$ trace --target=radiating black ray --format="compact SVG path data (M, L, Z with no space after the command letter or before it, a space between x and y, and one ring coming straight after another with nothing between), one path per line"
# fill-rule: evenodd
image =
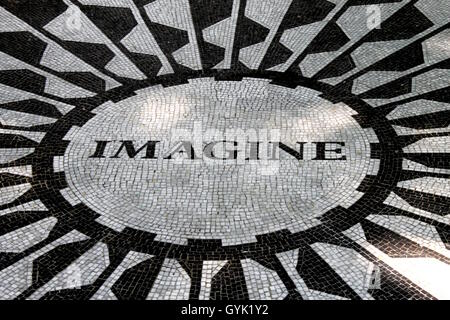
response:
M144 300L148 295L159 272L163 263L164 258L155 257L146 260L129 269L126 270L114 284L111 289L112 291L119 300Z
M286 30L304 25L306 25L323 20L335 6L333 3L325 0L321 0L312 2L308 0L294 0L291 5L282 22L261 64L260 69L269 69L286 61L293 53L281 43L280 44L281 37Z
M32 178L15 174L9 173L0 173L0 187L7 187L31 182Z
M412 1L401 8L386 20L382 22L381 27L372 30L345 51L341 53L338 57L317 73L313 78L321 79L340 76L351 70L355 67L351 54L356 49L365 43L384 41L388 41L409 39L419 33L431 28L434 25L413 5L418 1ZM399 51L398 51L376 63L357 72L340 85L343 89L348 83L365 73L372 70L391 70L389 67L397 71L407 68L404 64L412 63L413 64L420 60L420 52L419 55L419 60L413 59L413 55L411 60L405 59L401 60L401 63L396 65L390 62L403 50L409 52L410 48L419 49L420 45L414 43ZM374 3L392 3L400 1L371 1ZM365 1L364 5L370 4ZM409 18L414 15L414 19Z
M109 259L110 263L100 276L96 279L94 283L90 285L83 288L81 292L77 292L80 299L90 299L104 283L113 273L120 264L124 259L129 251L121 246L119 243L114 243L112 240L112 244L108 246Z
M376 300L431 300L435 299L433 296L424 290L374 255L365 248L345 236L341 234L333 239L330 239L329 243L354 250L372 263L379 271L379 287L368 288L367 292Z
M401 173L401 177L400 175L399 181L411 180L414 179L427 177L444 178L450 178L450 174L442 173L430 172L422 171L402 170Z
M15 167L31 165L38 161L35 154L33 153L30 154L16 160L4 163L0 163L0 168L4 168Z
M425 60L422 43L418 42L417 43L413 43L395 52L389 56L378 62L374 64L369 68L365 71L405 71L418 66L425 63ZM410 59L403 59L406 55Z
M394 101L378 107L377 110L382 114L387 115L400 105L415 101L422 100L420 99L446 103L450 101L450 87L444 88L432 91L422 94L418 94L412 97L409 97L399 101Z
M189 0L190 4L191 12L197 36L197 40L202 62L203 69L211 69L223 60L225 55L225 49L205 41L202 32L205 29L231 16L233 3L233 0ZM205 16L208 17L206 20Z
M141 16L145 23L148 29L153 36L168 60L175 72L175 73L192 70L177 63L172 54L177 50L189 43L188 35L186 31L175 28L157 23L151 21L148 16L144 7L146 5L152 2L152 0L132 0L138 8Z
M438 137L449 136L450 132L441 132L437 133L424 133L405 135L398 136L395 141L402 147L400 148L404 148L414 143L426 138ZM427 153L420 153L426 157ZM420 158L422 157L417 157ZM415 161L418 162L420 161Z
M407 189L401 188L396 188L394 192L403 199L408 202L411 206L439 215L444 216L449 214L450 202L450 198L430 193L426 193L414 190Z
M341 16L350 6L350 1L347 1L339 11L334 15L323 29L317 34L309 45L297 58L294 63L292 63L287 72L293 72L298 74L302 74L298 65L304 60L306 56L310 54L337 50L350 40L348 38L341 30L336 23L336 22ZM325 40L325 43L320 43L327 37L327 33L333 41Z
M191 278L191 284L189 296L189 300L198 300L199 298L201 287L202 269L203 265L203 261L201 259L197 259L189 257L185 259L179 259L178 261L183 268Z
M380 272L380 279L381 287L378 289L374 288L368 290L369 294L376 300L436 300L433 296L410 281L388 266L383 264L378 265Z
M272 255L267 255L267 256L255 258L255 261L268 269L272 270L277 272L278 277L280 278L287 290L289 295L294 296L298 294L297 289L295 284L288 274L279 260L276 256Z
M450 226L448 225L438 224L434 226L436 229L442 241L447 249L450 250Z
M2 83L15 88L32 93L43 96L52 97L44 92L46 81L46 77L29 70L21 69L23 70L8 70L0 71L0 83Z
M0 50L13 57L31 65L35 66L39 66L41 60L44 53L48 44L42 41L31 33L27 31L21 31L19 32L8 32L0 33Z
M81 205L71 208L57 205L60 194L48 195L48 183L54 192L67 187L65 173L53 173L50 180L43 174L32 178L10 173L0 173L0 187L31 183L31 189L11 202L0 205L0 210L11 208L44 198L45 207L50 203L47 211L27 211L23 209L0 216L0 236L51 216L57 217L58 221L47 238L20 253L0 253L0 270L26 257L73 230L88 234L98 233L90 240L62 245L35 259L31 286L17 298L26 299L105 237L108 243L110 263L94 283L78 288L47 292L42 299L90 299L109 278L132 248L148 250L153 244L155 236L128 229L115 238L107 227L98 229L82 220L87 217L93 221L95 213L86 213L87 208ZM321 217L321 223L343 230L353 225L369 214L380 215L400 215L434 226L445 245L450 248L450 227L439 218L447 215L450 202L448 197L397 187L394 192L412 206L437 216L426 217L383 204L349 209L337 207ZM40 33L100 71L123 84L138 84L136 80L120 77L104 68L115 56L107 45L65 41L46 31L43 27L68 9L62 0L44 0L40 2L16 0L1 5L34 28ZM413 0L382 24L382 28L373 30L340 54L314 76L315 80L344 75L356 67L351 54L362 45L368 42L403 40L410 39L434 26L414 5L418 0ZM131 52L120 42L138 24L130 8L106 7L98 5L86 5L72 0L116 47L152 81L159 81L156 75L162 66L159 57ZM44 52L49 44L27 31L0 33L0 50L13 57L82 88L99 93L105 91L105 80L89 72L58 72L40 64ZM433 299L430 295L363 248L333 229L324 237L325 242L351 248L380 267L382 287L368 291L376 299ZM320 0L313 4L303 0L294 0L262 61L259 71L281 64L293 53L279 42L283 32L289 29L323 20L335 6L330 1ZM361 299L338 273L308 245L302 242L296 269L308 288L351 299ZM223 60L225 50L203 40L202 30L230 17L233 0L219 1L189 0L203 68L210 69ZM162 249L161 254L148 259L125 271L111 288L119 300L141 300L147 298L166 256ZM449 259L384 227L364 219L361 224L368 242L392 257L434 257L449 264ZM336 87L336 92L350 93L353 81L368 71L407 71L424 63L423 41L442 31L442 26L385 58L355 73ZM340 50L350 40L335 21L351 6L399 2L401 0L349 0L290 67L289 71L300 74L299 63L309 54ZM46 77L30 69L0 70L0 83L56 101L61 101L76 106L89 107L99 101L87 99L64 99L45 92ZM225 266L212 278L210 299L248 299L249 295L241 262L227 256ZM134 0L144 21L177 74L194 71L177 63L171 54L189 42L187 32L150 21L143 7L154 0ZM262 42L270 31L245 16L246 0L241 0L233 54L232 68L238 79L240 71L249 71L239 60L240 49ZM450 69L450 59L443 62L423 68L360 95L364 99L388 99L411 93L414 77L437 68ZM37 152L11 162L0 164L0 168L27 165L39 166L47 163L38 142L18 134L0 134L0 148L38 148ZM420 130L446 128L450 123L449 110L390 120L391 125ZM55 105L35 99L29 99L0 105L0 109L4 109L57 119L64 117ZM204 257L190 254L175 257L191 278L190 299L197 300L200 294ZM275 255L258 254L249 258L277 273L289 293L286 299L302 299L295 285ZM389 103L376 109L376 114L386 116L401 104L420 99L442 102L449 102L450 87L430 92L422 93ZM396 155L435 169L450 169L450 156L446 153L399 153ZM424 177L449 178L450 174L403 170L396 173L396 182ZM449 132L428 134L415 134L396 137L395 144L403 148L424 138L449 136ZM357 191L366 192L396 185L384 185L379 177L368 175L360 185ZM48 132L54 124L27 127L0 125L2 129L34 132ZM382 160L385 144L371 144L371 158ZM69 141L51 146L53 155L63 156ZM87 112L72 125L82 125L94 115ZM202 253L204 248L195 241L189 241L188 246ZM123 99L120 89L103 100ZM274 238L264 235L258 238L258 245L271 242ZM222 246L212 241L211 246L223 250ZM351 212L355 212L352 218L342 220ZM373 125L367 117L367 127ZM125 88L131 92L135 87Z
M241 264L239 260L231 260L212 278L211 285L210 300L248 300L249 296L247 290L244 273Z
M46 37L59 45L98 70L102 73L112 78L121 83L128 83L130 79L121 78L112 72L105 69L106 64L115 56L105 44L96 44L66 41L60 39L44 29L44 26L66 11L69 7L61 0L45 0L38 2L27 0L19 0L14 2L10 1L2 4L3 7L16 16L30 25Z
M0 235L6 234L13 231L24 227L51 216L52 214L48 211L35 211L32 210L28 211L20 211L14 212L0 216Z
M46 238L30 247L23 252L13 253L4 253L0 252L0 270L2 270L35 252L41 249L47 245L69 233L74 230L73 225L75 225L72 218L69 213L64 214L64 219L59 219L58 221L49 234ZM50 209L49 214L53 216L58 215Z
M406 238L400 235L395 232L370 221L366 220L361 222L361 225L365 233L368 242L392 258L397 258L399 257L404 258L409 257L407 258L428 257L438 259L450 264L450 259L436 252Z
M120 44L118 43L138 25L132 13L131 9L127 8L113 7L106 7L94 5L84 5L75 0L70 0L75 4L81 8L81 9L86 15L108 38L112 40L115 45ZM125 49L125 52L129 51Z
M15 58L31 65L39 68L44 71L61 78L73 84L85 89L96 92L103 92L105 89L105 82L104 80L89 72L59 72L44 66L40 62L48 44L38 38L30 32L26 31L21 31L17 32L10 32L0 33L0 50Z
M139 68L139 70L149 77L155 77L162 65L157 56L141 54L136 54L128 50L120 41L127 35L137 26L137 22L130 8L110 7L106 7L94 5L84 5L79 2L81 1L71 0L74 4L81 8L82 12L106 35L123 54Z
M40 300L87 300L91 298L97 291L102 285L112 274L124 259L127 253L127 251L123 249L118 246L108 246L109 259L110 263L107 267L96 280L92 284L79 287L80 288L75 288L59 290L47 292Z
M411 128L418 129L426 129L445 128L450 125L450 110L444 111L415 116L398 119L393 120L389 121L394 125Z
M12 70L0 71L0 83L4 84L10 87L15 88L20 90L38 95L52 100L62 102L68 104L73 104L71 99L62 98L58 96L51 94L45 92L45 88L47 79L45 76L38 74L33 71L26 69L20 69L16 70Z
M30 99L26 100L19 101L2 104L1 103L0 108L15 111L32 114L40 116L49 117L58 119L58 118L62 117L62 113L52 104L41 101L34 99Z
M440 230L444 236L446 233L450 232L450 225L444 223L435 219L421 215L415 214L417 213L412 212L388 205L384 205L382 209L378 212L374 214L376 215L399 216L403 216L409 218L422 222L423 222L436 228L442 239L444 243L447 242L448 238L442 236Z
M312 248L308 246L300 249L298 262L296 268L299 274L309 289L320 291L334 295L356 300L360 300L361 299L348 285ZM320 273L320 277L316 276Z
M431 168L446 169L450 169L450 153L405 153L404 158L408 159L426 166Z
M12 130L22 131L37 132L48 132L52 126L52 124L38 125L31 126L27 127L21 126L5 125L1 123L1 119L0 121L0 127L1 129Z
M96 240L86 240L78 242L61 245L37 258L33 262L33 266L32 281L28 289L23 292L16 298L19 300L25 299L35 292L39 288L49 281L60 272L68 267L77 259L90 249L96 244Z
M0 148L34 148L39 145L36 141L32 140L21 135L15 134L0 134Z
M240 50L244 48L264 41L269 33L269 29L250 19L245 16L245 9L247 5L247 0L241 0L237 25L235 33L235 40L233 48L233 57L232 68L238 70L248 70L248 68L239 61L239 56Z
M61 0L43 0L39 2L32 1L26 0L19 0L15 1L11 1L5 2L2 6L9 10L22 20L26 22L32 26L37 28L41 28L47 24L57 16L63 13L67 9L67 5Z
M39 200L39 196L32 188L26 192L22 195L21 195L11 202L2 204L0 204L0 210L2 210L10 208L15 207L23 203Z
M359 95L360 98L365 99L389 99L408 94L412 91L412 75L408 75L397 79L388 83L372 89Z
M394 80L390 82L383 84L368 91L358 95L361 99L376 99L385 98L383 99L393 98L410 93L412 90L412 82L414 77L435 69L450 69L450 58L443 61L432 65L430 65L416 71L409 73Z
M335 51L339 49L344 45L350 40L347 36L337 24L335 20L339 17L338 13L325 27L316 37L311 43L305 52L302 56L307 56L305 55L324 52ZM342 8L341 12L345 11Z

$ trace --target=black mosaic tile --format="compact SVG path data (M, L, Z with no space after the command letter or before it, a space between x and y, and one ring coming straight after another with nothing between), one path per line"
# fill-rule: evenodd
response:
M11 300L316 300L333 299L372 300L449 299L450 113L449 2L444 0L344 0L340 1L260 0L203 1L199 0L100 0L4 1L0 5L0 299Z

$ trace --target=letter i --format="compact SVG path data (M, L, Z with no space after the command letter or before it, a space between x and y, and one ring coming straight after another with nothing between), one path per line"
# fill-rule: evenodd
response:
M97 141L96 139L97 146L95 151L94 154L89 157L90 158L105 158L104 154L107 144L112 141Z

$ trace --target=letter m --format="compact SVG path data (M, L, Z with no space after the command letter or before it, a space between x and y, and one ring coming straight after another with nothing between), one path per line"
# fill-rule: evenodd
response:
M149 141L140 148L136 150L134 146L133 141L129 140L123 140L121 145L115 155L110 158L120 158L120 155L122 152L124 148L129 158L135 158L139 153L145 149L145 155L142 159L155 159L155 154L156 144L160 142L161 141Z

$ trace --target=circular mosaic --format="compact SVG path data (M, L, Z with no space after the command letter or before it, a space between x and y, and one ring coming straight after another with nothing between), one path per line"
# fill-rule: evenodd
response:
M66 187L57 192L52 183L41 192L46 205L57 207L65 206L81 211L76 218L91 222L79 225L82 230L96 236L101 229L129 240L131 231L153 241L150 246L142 242L130 242L132 246L150 253L170 246L169 254L174 256L196 250L197 245L205 246L201 253L205 256L223 254L245 254L268 250L282 251L301 242L312 240L311 234L326 238L330 235L321 231L330 228L337 230L353 225L368 215L368 208L379 206L389 193L389 187L380 188L374 181L393 187L398 176L392 174L401 164L397 143L392 138L392 129L385 118L374 114L371 107L355 97L339 97L333 88L304 79L286 84L275 74L267 74L268 79L249 77L235 81L227 81L228 73L222 73L224 79L202 77L189 79L185 83L166 86L142 85L134 91L111 91L85 109L73 110L54 126L42 143L42 158L49 164L48 171L41 170L36 176L53 175L55 182L63 175ZM51 154L49 146L61 146ZM266 237L271 245L263 245L261 241Z
M254 80L231 82L200 79L192 83L168 88L152 87L138 91L136 95L116 103L108 102L91 111L96 115L80 128L72 129L65 139L70 140L62 164L70 189L77 198L89 207L102 215L101 221L116 228L130 227L174 238L222 239L224 243L236 243L241 238L256 240L255 235L287 229L297 232L320 223L316 218L338 205L349 207L363 195L356 190L367 175L377 175L378 160L371 159L370 143L377 143L377 138L373 130L363 129L353 117L357 112L344 104L334 104L318 96L318 92L304 87L293 89L272 85L268 81Z
M0 299L236 299L448 299L450 255L450 138L450 69L448 45L449 0L388 1L274 0L164 0L122 1L101 0L3 1L0 8Z

